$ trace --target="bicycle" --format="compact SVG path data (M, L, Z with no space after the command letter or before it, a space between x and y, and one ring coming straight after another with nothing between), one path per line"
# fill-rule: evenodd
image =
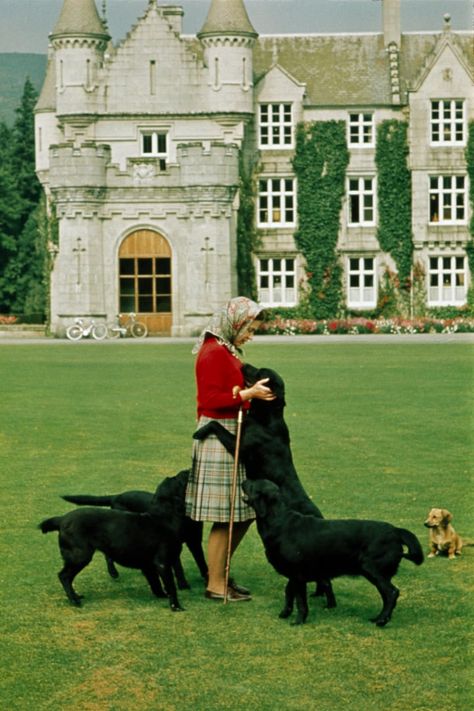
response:
M148 334L148 328L144 323L136 320L136 314L132 312L127 315L127 321L121 326L121 320L126 316L123 314L119 314L114 325L108 328L108 334L109 338L115 338L126 337L129 335L135 338L145 338Z
M102 340L106 338L107 334L107 328L105 324L101 323L97 323L97 325L93 319L86 327L82 318L76 318L74 324L70 325L66 330L66 335L69 340L73 341L77 341L83 338L86 338L90 336L96 340Z

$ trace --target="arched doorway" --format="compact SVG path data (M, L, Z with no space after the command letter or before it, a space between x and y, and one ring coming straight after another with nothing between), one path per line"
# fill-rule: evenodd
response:
M122 243L119 250L119 309L121 313L130 312L135 312L148 327L150 334L163 335L170 335L172 320L172 289L171 266L171 249L166 239L157 232L143 229L132 232Z

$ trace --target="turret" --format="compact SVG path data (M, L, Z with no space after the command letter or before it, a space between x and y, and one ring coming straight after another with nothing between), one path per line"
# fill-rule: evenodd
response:
M65 0L59 18L53 31L49 36L54 52L56 75L57 115L63 115L95 112L97 108L98 71L102 65L104 52L110 39L109 35L100 17L94 0Z
M211 0L211 4L207 17L201 30L197 35L204 48L204 57L208 72L208 84L210 91L210 107L213 111L236 112L253 112L253 46L258 35L250 21L243 0Z

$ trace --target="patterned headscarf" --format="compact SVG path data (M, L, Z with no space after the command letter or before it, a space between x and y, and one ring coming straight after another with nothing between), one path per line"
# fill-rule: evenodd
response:
M217 337L219 343L223 345L232 353L238 357L241 352L239 348L234 345L236 339L245 333L262 309L257 303L245 297L235 297L229 301L217 312L212 317L207 325L201 333L195 346L192 352L195 354L199 351L208 333Z

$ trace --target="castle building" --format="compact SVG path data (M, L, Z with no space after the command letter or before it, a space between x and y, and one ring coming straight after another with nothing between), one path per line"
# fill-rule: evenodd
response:
M448 17L440 18L440 32L400 32L400 0L383 0L383 26L379 33L347 34L257 35L242 0L209 0L208 15L197 37L182 34L183 8L150 0L144 15L118 45L114 47L94 0L66 0L51 35L47 73L36 109L36 170L58 222L58 242L51 245L51 328L59 336L77 316L110 322L118 312L137 312L153 334L194 335L217 307L237 293L237 226L241 187L241 157L250 156L255 166L255 227L258 237L252 255L259 301L266 306L297 304L306 272L305 260L293 238L298 226L298 186L293 164L296 129L300 122L344 121L349 155L337 246L346 307L355 311L375 308L383 269L396 267L391 256L382 250L377 239L378 219L376 149L377 125L388 119L404 120L408 126L408 167L411 175L413 260L423 268L427 307L465 305L470 278L466 250L471 212L466 154L469 122L474 119L474 33L452 31Z

